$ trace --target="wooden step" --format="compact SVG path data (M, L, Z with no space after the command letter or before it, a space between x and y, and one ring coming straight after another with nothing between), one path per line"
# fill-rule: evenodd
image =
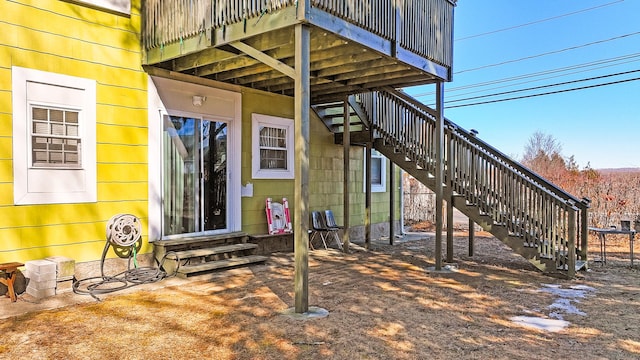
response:
M172 252L177 255L179 259L184 260L190 258L211 256L212 255L228 253L238 251L255 249L259 246L257 244L245 243L239 243L241 244L226 245L207 248L178 251Z
M194 275L198 273L235 267L255 263L265 262L269 257L258 255L250 255L246 256L233 258L208 262L192 265L184 265L179 268L177 272L178 276L186 277L190 275Z
M227 233L215 235L202 235L190 237L184 237L173 239L164 240L160 240L153 242L153 246L163 246L165 247L177 245L182 245L194 243L198 243L210 241L230 239L237 238L241 238L247 236L247 234L243 232L234 232L230 233Z

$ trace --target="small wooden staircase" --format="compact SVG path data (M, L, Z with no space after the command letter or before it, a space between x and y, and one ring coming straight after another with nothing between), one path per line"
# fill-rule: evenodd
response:
M224 269L264 262L269 258L265 256L253 254L258 245L247 242L248 238L247 234L242 232L236 232L227 234L213 235L201 235L176 239L154 241L154 257L168 274L175 274L180 277L187 277Z
M351 127L351 144L371 143L374 148L432 190L436 189L435 172L438 161L444 162L444 196L453 206L544 272L573 278L577 270L586 267L587 251L587 201L579 200L482 141L472 134L445 119L444 159L438 159L435 139L436 129L436 112L402 92L387 88L376 92L370 92L351 96L348 101L348 115ZM345 105L341 102L312 106L327 128L335 133L336 143L342 143Z

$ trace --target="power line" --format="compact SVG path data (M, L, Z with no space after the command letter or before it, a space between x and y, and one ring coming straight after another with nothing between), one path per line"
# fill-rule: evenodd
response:
M640 32L635 32L618 36L611 38L583 44L552 51L544 53L528 56L521 58L509 60L498 63L491 64L469 69L458 71L453 74L458 74L468 72L480 70L484 69L508 64L522 61L540 57L559 53L573 50L589 46L595 45L620 39L640 34Z
M610 65L607 66L614 66L624 64L630 62L637 61L636 58L640 58L640 53L635 53L626 55L579 64L537 72L525 74L478 83L449 88L446 89L447 93L469 89L504 83L556 73L577 69L616 62L623 60L636 59L616 64ZM435 94L435 91L428 91L430 92L419 93L412 96L417 98ZM583 70L584 71L589 71L602 68L604 67L598 67L598 68ZM560 76L568 75L574 73L568 73Z
M522 99L542 96L574 91L611 85L623 83L640 80L640 77L634 78L605 83L573 88L560 90L549 92L527 95L502 99L492 100L488 101L465 104L450 106L445 106L445 109L451 108L455 108L480 105L492 103L502 102Z
M480 37L497 33L515 29L528 26L535 24L573 15L580 13L589 11L619 3L625 0L619 0L597 6L576 11L555 16L522 24L500 29L474 35L472 35L456 39L453 41L461 41L473 38Z
M640 68L636 70L634 70L616 73L575 80L563 82L532 87L508 91L485 95L471 97L460 99L446 101L446 103L450 103L464 101L473 100L483 98L498 96L533 90L537 90L545 88L554 87L564 85L572 84L580 82L590 81L612 77L616 76L627 75L633 73L640 72Z
M640 58L635 60L631 60L615 64L611 64L593 68L556 75L532 80L509 84L498 86L493 87L485 89L470 91L463 93L448 96L448 98L454 98L477 93L485 92L490 90L494 90L527 84L535 82L557 78L586 72L590 72L596 70L625 64L640 61Z

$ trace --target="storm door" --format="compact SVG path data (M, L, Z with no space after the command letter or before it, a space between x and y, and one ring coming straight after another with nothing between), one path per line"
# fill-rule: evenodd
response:
M228 226L227 185L228 181L227 160L227 123L186 116L164 116L163 137L163 224L163 236L227 230Z

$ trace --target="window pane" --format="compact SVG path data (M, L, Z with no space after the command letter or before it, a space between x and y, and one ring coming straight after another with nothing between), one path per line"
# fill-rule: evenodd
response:
M279 148L286 148L286 129L279 128L265 127L260 127L260 147Z
M49 134L49 124L46 122L35 122L34 120L33 125L33 133L38 134Z
M62 110L50 109L49 113L51 122L63 122L64 118L64 113Z
M379 158L372 157L371 161L371 181L372 185L381 185L382 183L382 160L383 159Z
M260 169L268 169L287 170L287 150L282 150L260 149Z
M51 126L51 134L54 135L58 135L62 136L66 135L65 132L65 128L63 124L52 123Z
M78 112L74 111L66 111L65 118L66 123L71 124L78 124L78 120L79 116L78 117Z
M66 135L71 136L78 136L79 132L78 131L78 126L76 125L67 125L66 128Z
M34 120L48 120L48 110L43 108L38 108L34 107L32 110L32 115Z

